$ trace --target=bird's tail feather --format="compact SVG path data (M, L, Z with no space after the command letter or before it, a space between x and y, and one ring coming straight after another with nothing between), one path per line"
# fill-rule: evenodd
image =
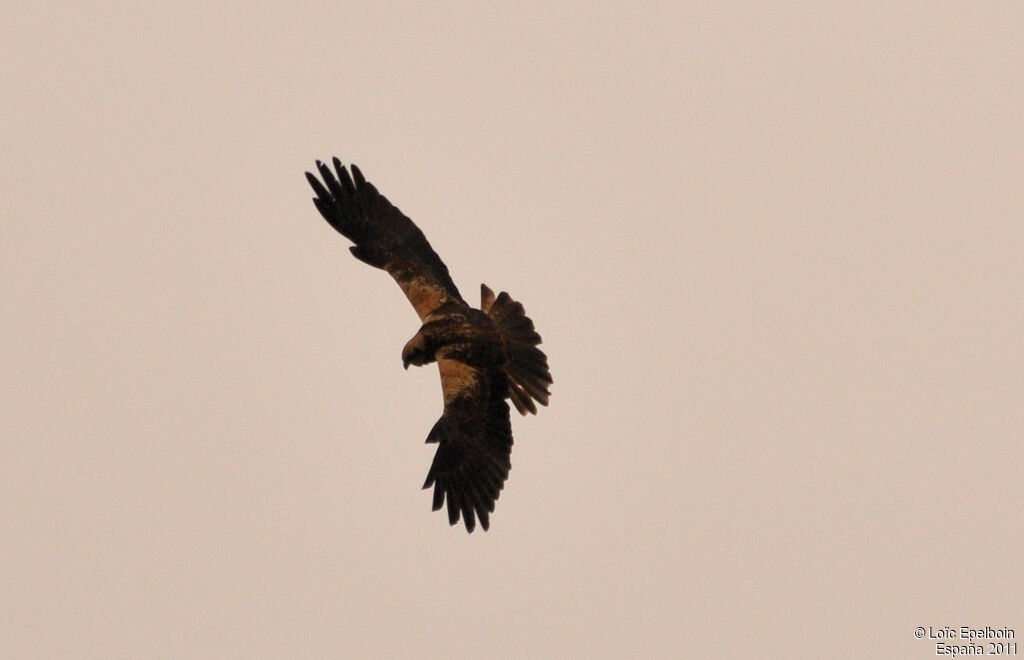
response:
M547 407L550 395L548 388L553 381L549 369L546 355L537 347L541 342L541 338L534 328L533 321L526 315L522 304L512 299L507 292L502 292L496 297L491 289L481 284L481 309L495 321L502 337L507 358L505 369L509 382L509 398L522 416L528 413L536 414L537 410L534 401Z

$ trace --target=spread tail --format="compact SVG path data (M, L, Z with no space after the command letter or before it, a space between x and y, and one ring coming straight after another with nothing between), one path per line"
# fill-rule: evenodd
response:
M537 346L541 343L541 338L534 328L532 320L526 316L522 304L512 299L506 292L502 292L496 297L491 289L481 284L481 310L493 319L497 325L503 341L507 359L504 369L509 382L509 398L522 416L528 412L536 415L537 409L534 401L547 407L550 394L547 388L552 382L546 356Z

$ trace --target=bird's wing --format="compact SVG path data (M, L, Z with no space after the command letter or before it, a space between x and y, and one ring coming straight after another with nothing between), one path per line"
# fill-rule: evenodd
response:
M442 358L438 360L445 403L444 412L428 436L427 442L439 444L423 488L434 486L432 508L439 511L446 499L449 524L455 525L461 516L468 531L473 532L477 518L485 531L489 526L489 518L510 471L510 456L513 443L508 405L504 402L508 392L506 378L500 368L478 369L456 360Z
M372 266L386 270L397 282L422 320L440 305L452 300L464 302L450 276L447 268L432 248L420 229L371 185L355 165L351 165L351 176L339 159L333 158L336 174L318 160L317 168L323 182L307 171L306 176L316 195L313 201L320 213L332 227L355 243L350 249L354 256Z

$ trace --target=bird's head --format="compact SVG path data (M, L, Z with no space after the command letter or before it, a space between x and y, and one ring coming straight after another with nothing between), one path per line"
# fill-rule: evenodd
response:
M418 334L407 343L403 349L402 354L403 368L408 369L409 365L421 366L430 362L425 339L422 334Z

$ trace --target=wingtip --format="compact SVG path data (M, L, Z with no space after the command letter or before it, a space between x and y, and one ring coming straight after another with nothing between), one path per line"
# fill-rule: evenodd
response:
M447 502L447 511L449 523L452 527L459 522L460 516L460 508L454 497L453 498L454 492L449 491L446 498Z
M361 187L365 185L366 181L359 167L353 163L350 163L350 169L354 180L357 187Z

